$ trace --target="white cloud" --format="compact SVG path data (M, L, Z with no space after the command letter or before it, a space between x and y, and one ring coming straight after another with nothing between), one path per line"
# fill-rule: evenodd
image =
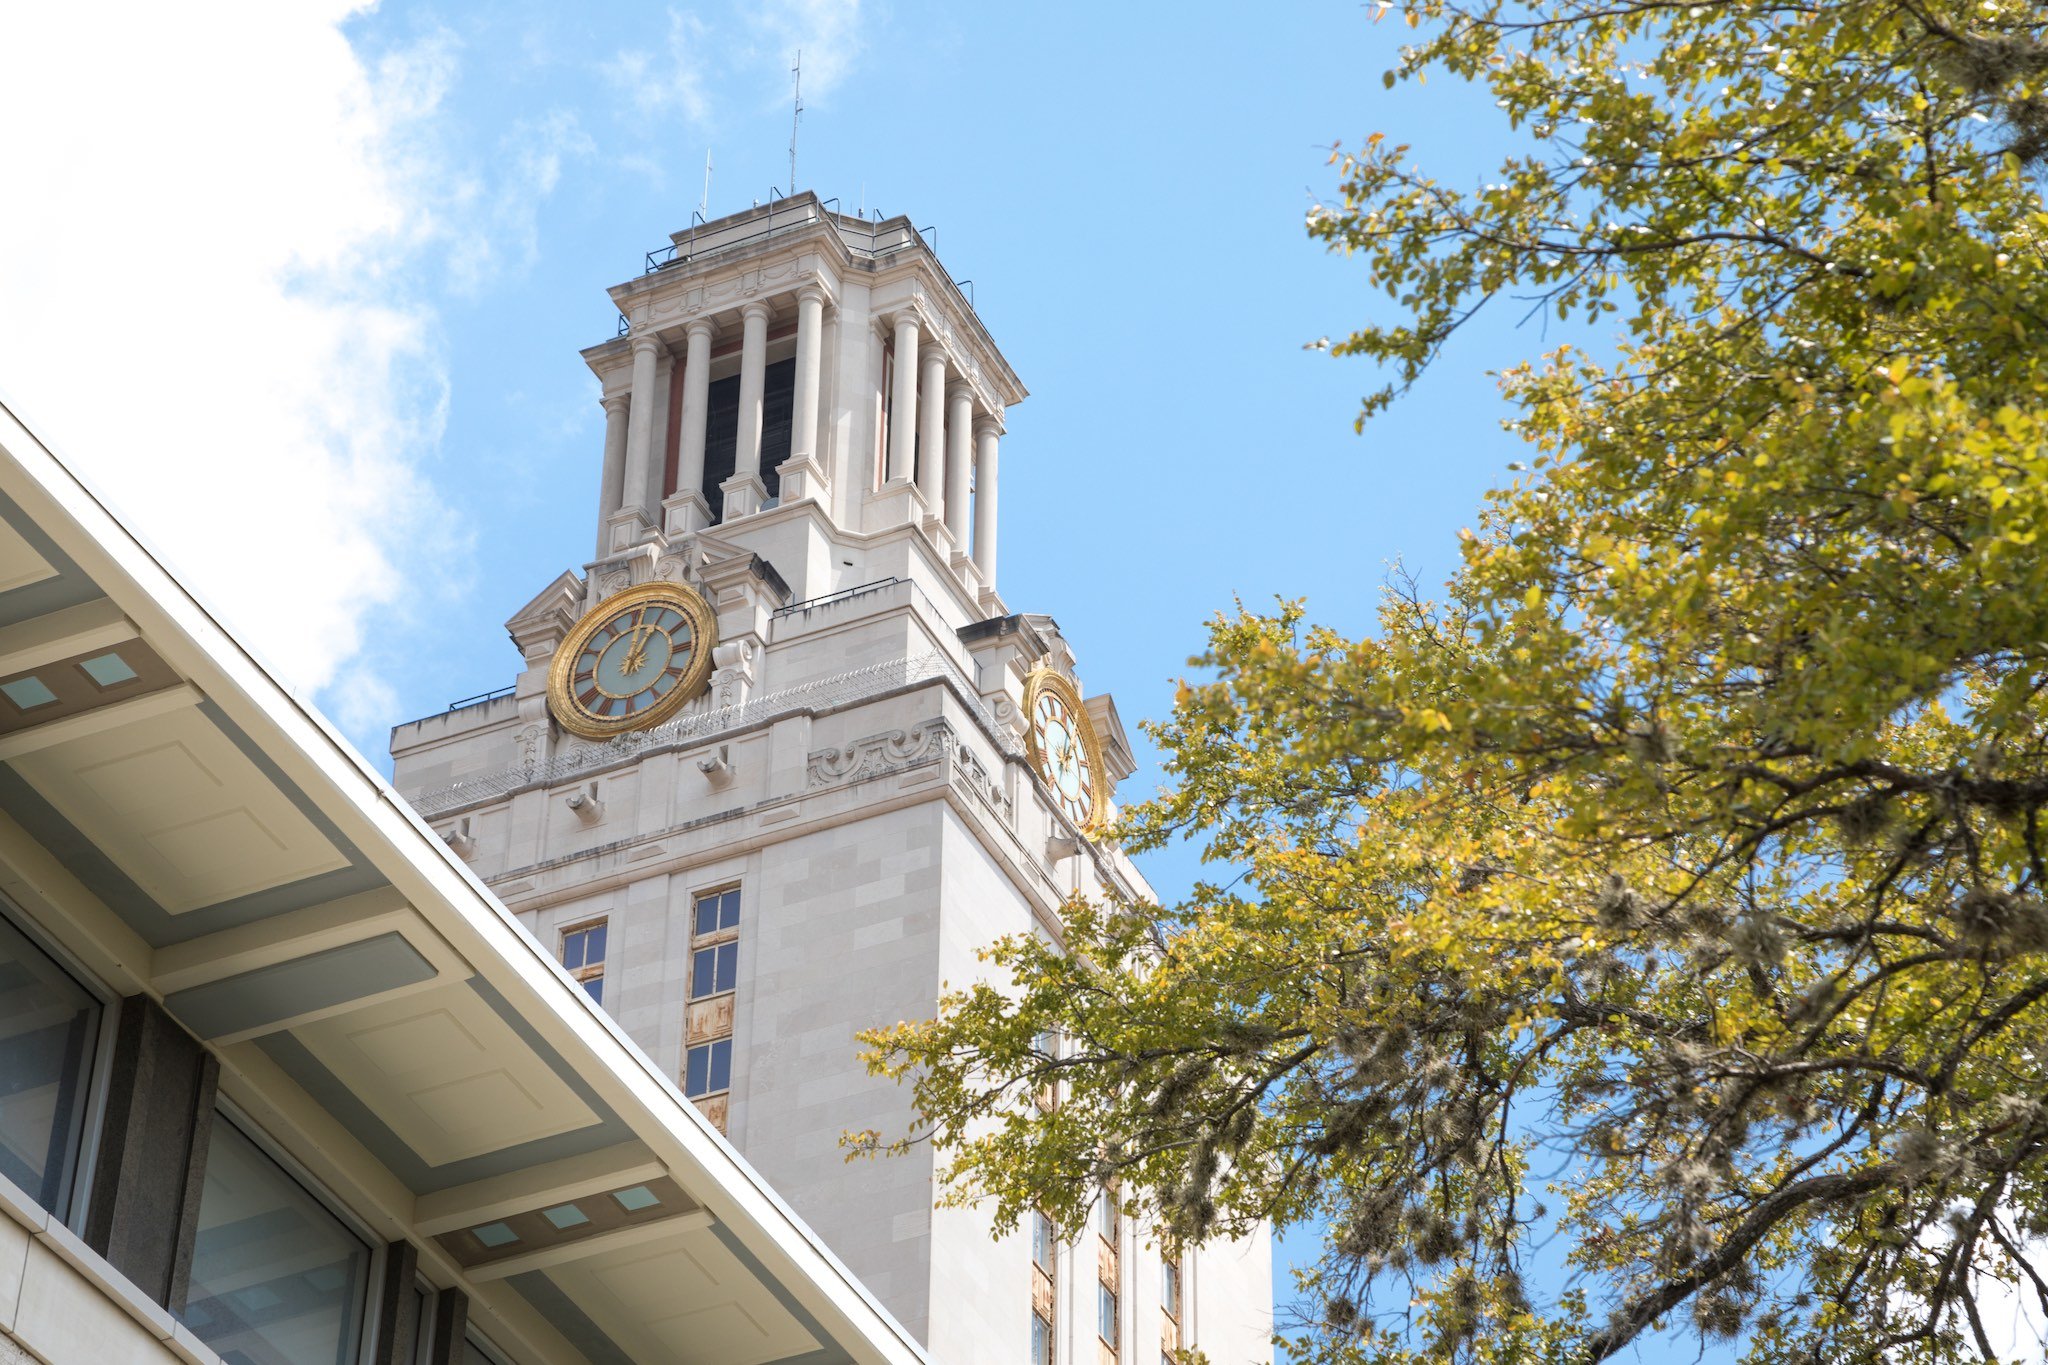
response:
M710 110L702 76L709 46L707 26L693 14L671 9L665 50L658 53L640 49L620 50L605 67L606 79L630 99L637 111L643 114L679 112L692 123L704 122Z
M353 6L253 2L237 5L9 6L0 25L0 310L0 383L33 423L297 689L328 685L359 651L366 617L396 598L407 576L450 556L462 537L421 470L442 431L446 381L434 313L403 286L405 274L443 233L428 190L439 170L412 139L454 77L454 47L439 35L366 67L339 27ZM351 699L377 696L374 679L352 684ZM527 178L552 184L556 170L540 165Z
M792 57L801 50L803 90L807 98L827 98L853 67L861 49L860 0L772 0L753 9L749 20L760 55L771 62L779 59L785 77Z
M525 275L541 255L537 213L559 183L565 160L593 157L596 147L571 111L555 110L539 118L517 120L502 140L496 184L488 188L475 181L465 184L465 209L475 221L465 230L462 248L450 254L450 280L466 295L480 294L487 286Z

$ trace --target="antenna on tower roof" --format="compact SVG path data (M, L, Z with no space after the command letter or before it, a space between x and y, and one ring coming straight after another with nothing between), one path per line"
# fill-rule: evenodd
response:
M793 83L793 106L792 134L789 148L790 164L789 190L793 196L797 191L797 146L801 115L804 107L801 98L801 49L796 54L792 69Z
M698 207L698 214L701 219L708 221L708 205L713 169L713 159L711 149L707 148L705 167L703 192Z

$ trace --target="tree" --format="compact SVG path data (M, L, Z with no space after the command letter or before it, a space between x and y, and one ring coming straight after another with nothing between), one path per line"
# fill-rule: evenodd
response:
M1997 1359L1985 1295L2016 1291L2048 1313L2048 1282L2026 1256L2048 1229L2048 422L2047 17L2035 0L1414 1L1396 13L1419 33L1387 84L1438 73L1486 87L1522 148L1484 188L1446 188L1379 136L1340 158L1342 199L1310 214L1310 233L1362 262L1388 311L1331 349L1380 363L1390 385L1366 399L1362 422L1415 381L1484 304L1541 308L1593 335L1501 376L1532 467L1490 500L1440 601L1397 582L1369 639L1306 627L1300 606L1220 616L1158 739L1172 785L1121 823L1134 852L1192 836L1228 876L1173 905L1071 905L1061 943L1014 938L990 954L1002 983L952 993L939 1019L876 1033L871 1065L908 1079L961 1198L990 1197L1005 1221L1036 1205L1071 1225L1109 1177L1185 1238L1323 1219L1328 1250L1304 1289L1318 1322L1292 1350L1321 1361L1607 1359L1659 1329L1736 1340L1753 1362ZM1530 1287L1538 1244L1563 1250L1567 1287ZM1028 1098L1056 1080L1063 1101L1043 1112Z

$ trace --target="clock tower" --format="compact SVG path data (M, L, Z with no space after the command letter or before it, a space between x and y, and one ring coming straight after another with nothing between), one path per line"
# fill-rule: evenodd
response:
M593 559L554 578L506 623L525 664L511 687L393 730L394 783L546 948L938 1361L1153 1362L1185 1346L1220 1364L1270 1359L1270 1256L1265 1237L1170 1253L1109 1200L1088 1229L1027 1228L998 1241L981 1209L940 1209L931 1151L847 1165L840 1134L907 1129L907 1092L864 1074L856 1032L935 1013L942 985L978 974L977 950L1001 935L1030 932L1058 941L1067 896L1148 892L1121 853L1096 841L1134 759L1112 700L1083 688L1075 654L1051 616L1011 611L997 586L998 456L1007 414L1027 393L965 297L908 218L867 221L805 192L676 233L639 276L613 288L619 335L582 353L601 386L605 423Z

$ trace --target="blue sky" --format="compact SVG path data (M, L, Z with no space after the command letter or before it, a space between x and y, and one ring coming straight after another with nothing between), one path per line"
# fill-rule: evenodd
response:
M1003 592L1013 608L1052 612L1076 645L1089 689L1114 691L1127 718L1159 714L1207 616L1232 601L1307 594L1323 618L1363 625L1387 561L1400 556L1434 580L1484 487L1511 457L1482 355L1455 355L1424 395L1358 438L1349 423L1370 373L1301 348L1358 321L1370 301L1357 270L1307 241L1300 222L1313 196L1332 189L1326 146L1388 126L1397 113L1378 82L1394 35L1347 4L1185 12L873 4L810 41L798 177L806 188L933 225L948 269L973 281L978 309L1033 395L1012 413L1004 448ZM559 159L559 178L516 239L476 243L487 262L474 294L441 304L449 380L447 426L432 475L475 538L474 567L423 638L392 637L381 665L406 716L506 681L515 663L498 624L557 571L587 557L602 418L576 349L612 335L607 286L630 276L698 202L707 147L714 156L711 213L731 211L788 185L789 52L804 36L713 11L569 19L499 5L485 18L401 3L348 26L368 58L428 42L448 44L459 66L437 118L446 137L501 155L516 147Z
M1087 689L1114 693L1126 722L1160 714L1213 612L1302 595L1315 618L1362 632L1393 560L1438 583L1483 494L1516 455L1488 371L1536 351L1543 337L1496 317L1458 342L1419 390L1359 437L1350 424L1371 372L1303 348L1358 324L1377 305L1358 269L1307 240L1302 215L1336 187L1327 148L1383 131L1453 177L1477 177L1505 152L1490 102L1450 85L1388 93L1379 80L1407 31L1354 3L968 6L881 0L775 0L728 6L393 3L372 8L256 5L203 20L142 9L113 25L91 12L8 15L0 117L8 183L47 211L0 222L0 386L369 757L382 763L388 726L510 681L517 663L501 623L533 593L590 553L602 425L596 387L576 351L613 334L606 287L630 277L698 203L709 150L713 216L789 187L790 56L805 51L799 186L937 227L937 246L1033 396L1011 412L1003 452L1002 592L1013 609L1052 613L1076 648ZM1193 862L1169 856L1147 867L1166 895L1187 884ZM1125 801L1157 784L1150 752Z

